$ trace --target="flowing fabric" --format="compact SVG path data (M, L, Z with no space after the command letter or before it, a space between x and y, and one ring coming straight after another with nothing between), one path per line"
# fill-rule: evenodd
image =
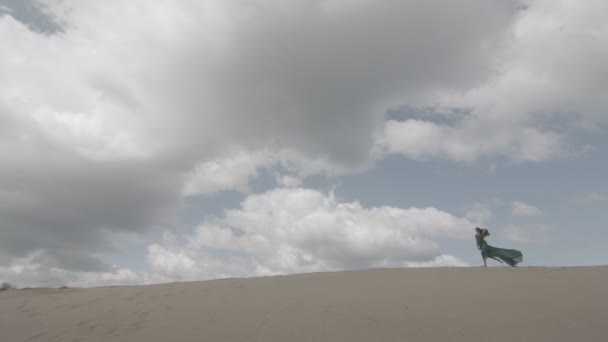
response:
M523 255L521 251L513 249L506 249L495 247L488 245L483 235L477 234L476 237L478 249L481 249L481 254L484 259L491 258L495 258L499 259L503 261L510 266L515 267L519 263L523 262Z

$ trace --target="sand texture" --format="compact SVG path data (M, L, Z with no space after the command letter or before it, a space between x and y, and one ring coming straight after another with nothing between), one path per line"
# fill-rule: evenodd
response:
M0 293L0 342L32 341L143 341L147 342L214 341L264 342L333 341L497 341L576 341L600 341L608 339L608 267L545 268L535 267L510 268L506 267L464 268L394 269L312 274L245 279L234 279L141 286L80 289L47 289L13 290Z

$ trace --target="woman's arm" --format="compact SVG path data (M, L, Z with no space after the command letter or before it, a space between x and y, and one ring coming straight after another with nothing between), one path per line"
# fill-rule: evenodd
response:
M484 240L483 236L482 236L478 234L475 235L477 247L480 251L482 248L482 243Z

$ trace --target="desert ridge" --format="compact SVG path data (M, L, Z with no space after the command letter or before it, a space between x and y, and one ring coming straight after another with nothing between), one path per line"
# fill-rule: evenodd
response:
M137 286L120 286L82 289L46 289L12 290L0 293L0 333L3 341L146 341L266 341L498 341L599 341L605 338L608 319L608 266L556 268L534 267L491 267L386 269L306 274L242 279L232 279Z

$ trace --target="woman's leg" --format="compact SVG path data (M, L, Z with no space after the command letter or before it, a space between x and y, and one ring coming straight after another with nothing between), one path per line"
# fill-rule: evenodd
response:
M501 263L503 263L503 261L495 257L490 257L490 258L500 262Z
M487 267L487 261L488 255L486 251L482 249L481 254L483 261L483 267Z

